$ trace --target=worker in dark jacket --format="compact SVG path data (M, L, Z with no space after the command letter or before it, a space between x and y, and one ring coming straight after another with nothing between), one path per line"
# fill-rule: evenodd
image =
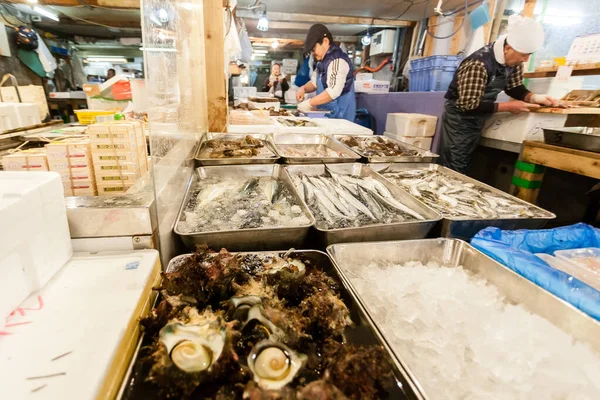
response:
M442 119L440 164L462 173L466 172L479 141L485 122L494 112L510 112L516 114L530 111L541 106L558 106L558 100L546 95L536 95L527 90L523 84L523 63L527 61L532 53L543 47L544 35L542 26L532 19L513 15L509 20L508 34L500 37L493 43L478 50L462 61L456 72L445 96L446 100L444 113ZM497 96L503 90L516 101L496 103Z

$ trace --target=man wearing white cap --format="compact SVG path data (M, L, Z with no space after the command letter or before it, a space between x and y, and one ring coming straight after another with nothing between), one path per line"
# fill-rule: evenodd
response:
M508 34L500 37L493 43L478 50L463 60L456 72L445 96L446 100L444 113L442 119L440 162L443 165L459 172L466 172L479 141L485 121L495 112L509 112L517 114L542 106L558 106L558 100L546 95L536 95L527 90L523 84L523 63L527 61L532 53L543 47L544 35L542 26L532 19L514 15L509 18ZM496 103L497 95L504 90L514 101Z

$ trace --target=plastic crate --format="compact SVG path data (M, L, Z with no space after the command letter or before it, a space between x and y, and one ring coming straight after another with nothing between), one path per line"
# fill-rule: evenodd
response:
M452 80L457 67L434 67L429 70L428 73L430 77L429 82L429 91L446 91Z
M462 57L453 55L440 55L438 56L433 56L429 57L429 63L428 67L452 67L457 68L461 61L462 61Z
M414 92L421 92L429 90L429 85L428 80L427 69L420 69L418 70L410 70L409 75L410 73L409 91Z
M419 59L411 60L411 71L414 70L421 70L428 67L429 59L430 58L421 58Z
M93 110L74 110L75 114L76 114L78 119L81 124L86 125L95 124L97 116L105 115L109 115L117 113L119 111Z

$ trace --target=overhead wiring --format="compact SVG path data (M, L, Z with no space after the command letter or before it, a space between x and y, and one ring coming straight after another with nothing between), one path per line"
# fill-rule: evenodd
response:
M428 26L425 26L425 30L426 34L434 38L439 40L443 39L447 39L452 37L460 31L463 27L465 20L467 16L469 4L468 0L465 0L464 14L464 18L462 19L459 27L453 32L449 35L445 36L437 36L430 32ZM430 0L427 0L427 3L424 9L423 20L427 19L427 8L428 10L430 4Z

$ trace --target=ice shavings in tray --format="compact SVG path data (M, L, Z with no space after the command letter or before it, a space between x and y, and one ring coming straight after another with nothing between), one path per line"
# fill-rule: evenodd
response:
M600 358L588 345L574 341L572 337L542 318L531 313L521 306L506 303L495 287L460 267L441 267L433 262L425 266L419 262L410 262L404 265L371 265L356 266L348 276L377 324L398 356L403 359L418 381L422 384L429 399L600 399Z

